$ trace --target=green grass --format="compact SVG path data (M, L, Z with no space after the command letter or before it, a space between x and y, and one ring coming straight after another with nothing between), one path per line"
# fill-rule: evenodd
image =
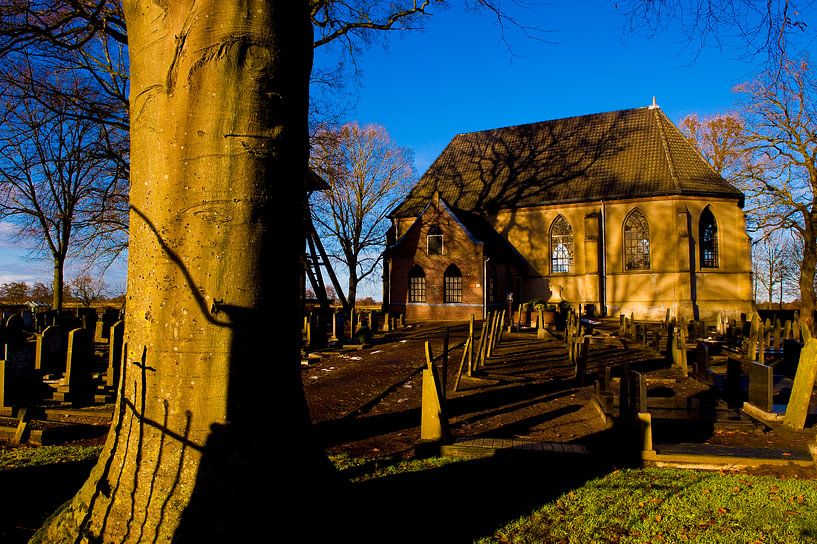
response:
M344 476L351 481L358 482L396 475L429 470L453 463L462 460L450 457L436 457L424 459L412 459L406 460L393 457L386 457L370 459L354 457L345 454L329 456L336 469Z
M782 480L777 478L675 469L650 468L617 471L564 494L557 499L499 529L491 536L478 540L482 544L497 542L524 543L626 543L661 542L786 543L799 544L817 541L817 482L810 480Z
M73 462L93 461L98 457L102 446L62 445L41 447L19 447L0 450L0 471L39 466Z
M495 543L655 543L664 542L790 544L817 543L817 481L674 469L645 468L616 471L563 494L558 499L547 503L479 540L480 544ZM455 458L403 459L390 457L373 459L337 455L329 457L340 472L351 481L358 482L435 469L461 460ZM0 471L59 463L94 460L99 454L101 446L51 446L0 449Z

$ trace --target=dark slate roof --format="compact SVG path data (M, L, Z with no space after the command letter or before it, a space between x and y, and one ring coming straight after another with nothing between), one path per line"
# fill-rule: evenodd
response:
M520 208L547 204L620 199L647 196L674 195L706 195L736 198L742 206L743 194L716 173L659 108L646 107L555 120L457 135L434 162L408 196L392 213L393 217L418 216L436 190L453 207L461 210L494 212L500 209Z
M474 239L484 244L484 254L501 262L510 263L521 263L525 261L514 248L507 239L502 236L478 213L455 208L449 205L447 207L456 218L467 230Z

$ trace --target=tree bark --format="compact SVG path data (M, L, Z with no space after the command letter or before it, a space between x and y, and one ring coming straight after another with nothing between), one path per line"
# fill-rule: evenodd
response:
M302 202L308 154L307 122L308 82L312 58L312 31L306 2L263 0L154 1L126 0L125 5L131 63L131 204L125 359L113 425L100 459L83 488L34 538L46 542L234 542L267 540L265 531L293 525L310 513L331 488L332 473L324 453L312 440L300 376L298 287L303 234ZM306 540L320 523L295 525ZM283 499L273 507L271 495Z
M806 225L803 231L803 254L800 266L799 284L800 292L800 317L801 323L805 323L815 333L814 323L815 301L815 270L817 270L817 211L805 215Z
M54 256L53 261L53 281L52 306L54 310L61 311L63 306L64 276L64 266L65 258L61 256Z

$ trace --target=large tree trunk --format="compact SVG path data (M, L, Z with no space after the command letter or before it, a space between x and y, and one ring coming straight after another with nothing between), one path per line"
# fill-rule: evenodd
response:
M266 541L268 533L293 524L304 538L320 524L296 525L320 500L331 473L324 454L310 439L307 409L300 380L298 287L303 236L302 198L308 153L307 132L308 81L312 56L312 33L306 2L262 0L151 1L127 0L125 4L131 60L131 205L125 360L114 422L101 458L83 488L35 537L48 542L221 542Z
M65 257L57 255L53 257L53 276L52 287L53 291L52 296L52 305L53 309L58 311L62 310L63 305L64 283L64 269Z
M800 316L801 322L805 322L810 329L814 332L815 290L815 272L817 269L817 212L805 217L806 222L803 239L803 256L800 265L799 285L800 291Z

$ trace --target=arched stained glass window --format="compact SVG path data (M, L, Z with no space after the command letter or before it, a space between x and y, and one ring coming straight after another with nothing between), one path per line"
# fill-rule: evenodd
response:
M452 264L444 271L444 303L462 303L462 275L458 267Z
M572 271L573 263L573 238L572 227L562 215L558 215L554 221L551 228L551 267L552 273L566 273Z
M409 271L409 282L408 301L417 303L426 302L426 280L424 270L418 265L414 265Z
M642 212L636 209L631 212L626 219L624 225L624 244L625 270L648 270L650 267L650 237L649 226L645 216Z
M700 262L702 268L716 268L719 266L717 225L714 216L708 206L702 213L699 221L700 253Z

